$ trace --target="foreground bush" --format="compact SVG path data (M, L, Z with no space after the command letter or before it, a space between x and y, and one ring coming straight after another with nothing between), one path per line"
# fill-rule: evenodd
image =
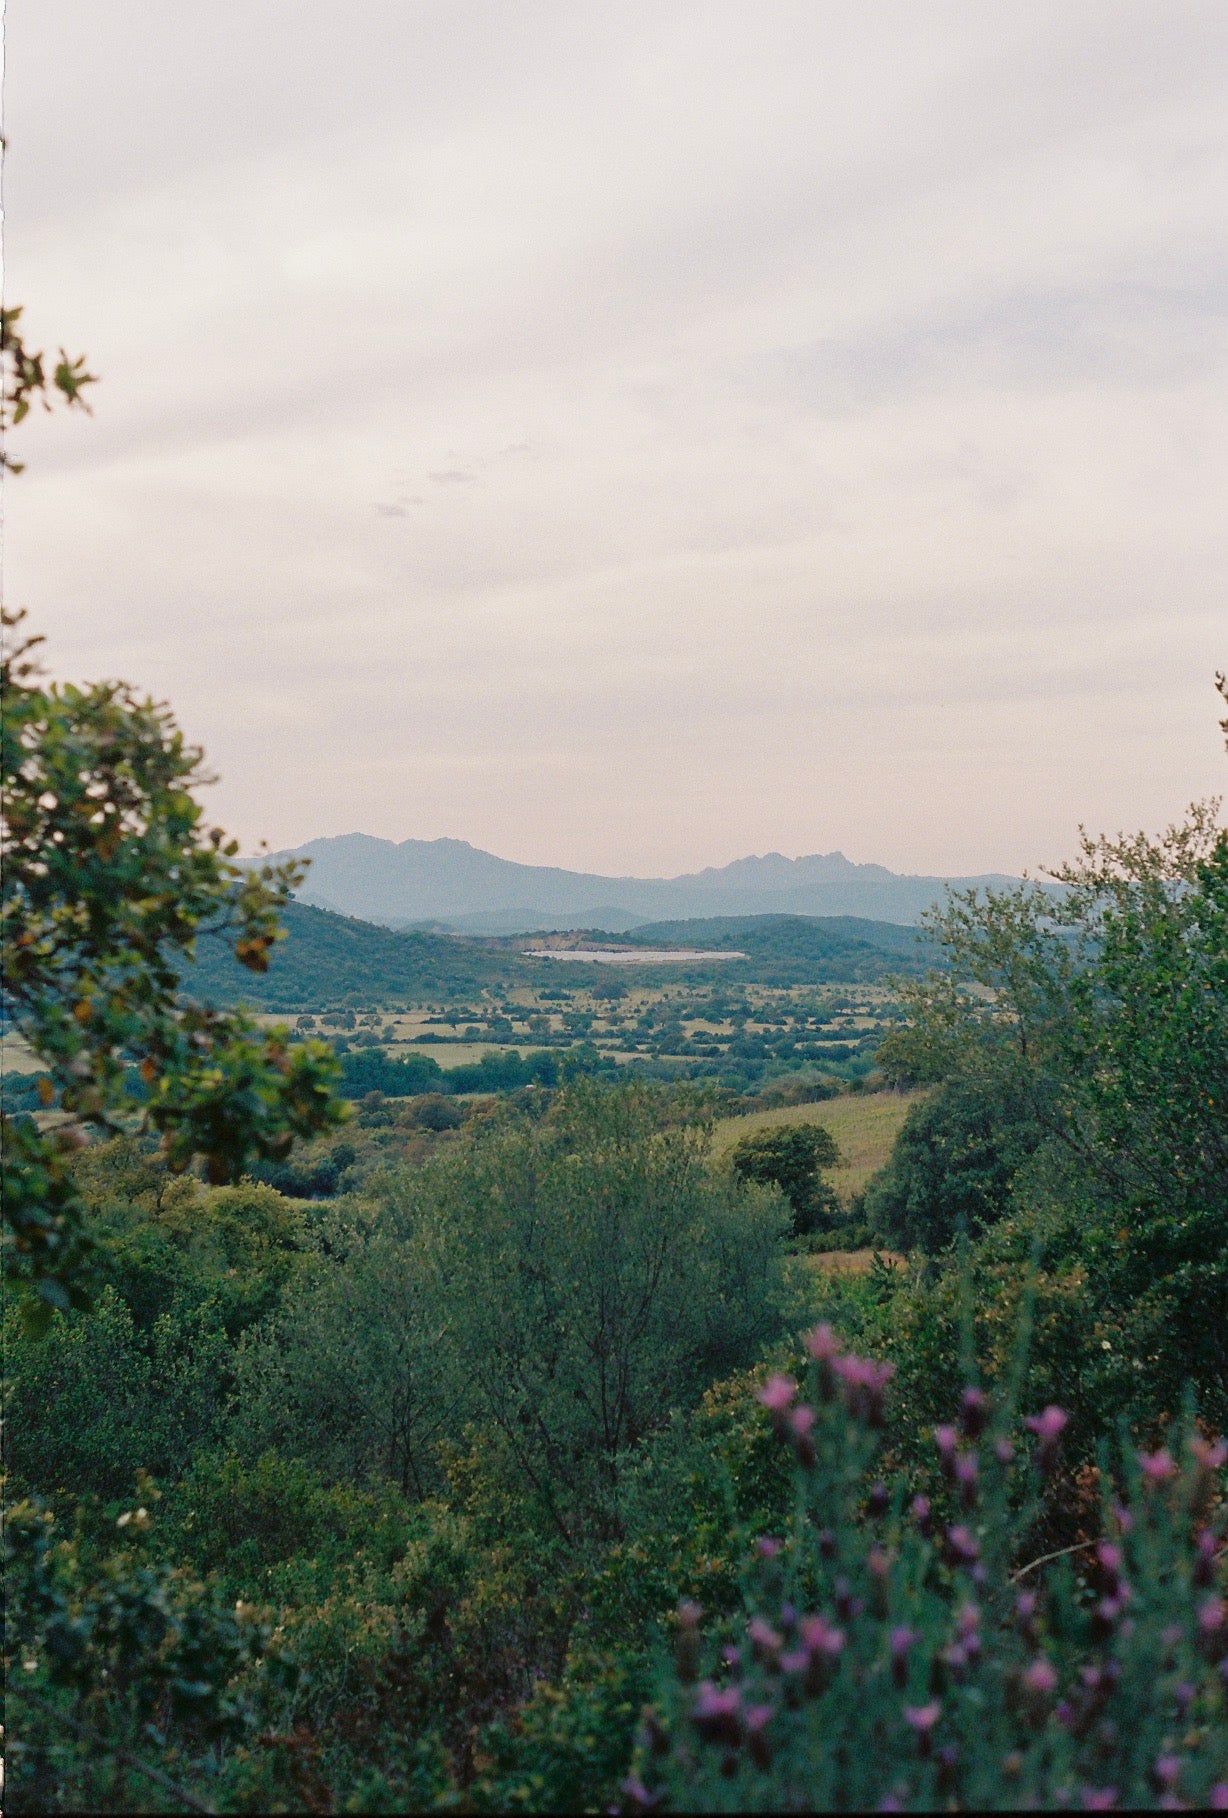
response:
M1045 1481L1057 1468L1067 1416L1054 1405L1023 1422L1031 1438L1021 1447L1009 1406L996 1413L981 1389L965 1388L954 1420L933 1431L945 1489L939 1497L911 1496L906 1481L872 1482L891 1367L844 1353L826 1325L809 1336L810 1396L790 1377L774 1375L758 1396L796 1467L796 1512L787 1537L763 1536L748 1568L739 1618L707 1628L698 1604L678 1610L675 1661L656 1710L646 1712L636 1770L624 1787L628 1811L1035 1809L1208 1806L1228 1810L1228 1605L1224 1593L1222 1478L1228 1447L1189 1429L1179 1443L1126 1459L1119 1492L1106 1493L1099 1532L1053 1559L1019 1557Z

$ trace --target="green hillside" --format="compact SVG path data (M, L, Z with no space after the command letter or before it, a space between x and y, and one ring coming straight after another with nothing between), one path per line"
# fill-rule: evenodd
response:
M183 981L190 994L221 1003L241 1000L265 1010L286 1012L468 997L492 987L585 986L612 976L608 965L529 959L519 950L520 940L453 936L429 931L396 931L293 901L282 912L289 938L275 949L267 975L247 973L233 959L221 936L201 940L197 964ZM617 938L623 946L681 945L746 952L746 961L653 967L647 952L643 969L635 968L634 982L651 985L671 981L726 980L777 986L875 982L894 973L919 971L928 959L922 937L913 928L852 918L749 916L658 923Z
M630 943L682 943L712 950L735 949L747 953L747 961L721 965L722 976L767 984L781 985L844 982L873 982L895 973L915 973L936 962L936 955L921 929L853 917L755 916L681 920L644 925L622 939Z
M480 942L423 932L398 932L292 901L281 912L289 937L275 948L267 974L257 975L239 967L221 938L201 940L196 966L183 979L190 994L221 1003L241 1000L262 1009L284 1011L419 1001L453 994L468 995L497 983L528 982L533 968L513 955Z

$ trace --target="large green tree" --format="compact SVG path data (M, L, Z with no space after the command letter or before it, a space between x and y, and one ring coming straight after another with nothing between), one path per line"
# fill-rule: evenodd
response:
M996 1213L1008 1214L1000 1234L985 1240L1002 1259L1040 1240L1047 1266L1063 1269L1079 1289L1096 1349L1085 1367L1104 1376L1104 1407L1141 1385L1155 1410L1178 1406L1183 1381L1192 1377L1209 1412L1228 1415L1228 838L1213 804L1197 804L1163 835L1083 839L1079 858L1053 872L1050 885L957 896L931 924L950 966L946 975L909 989L914 1023L884 1044L887 1064L903 1075L946 1079L946 1104L980 1105L979 1155L963 1155L965 1186L977 1172ZM876 1192L902 1210L926 1200L935 1154L913 1128ZM961 1173L946 1157L947 1185Z

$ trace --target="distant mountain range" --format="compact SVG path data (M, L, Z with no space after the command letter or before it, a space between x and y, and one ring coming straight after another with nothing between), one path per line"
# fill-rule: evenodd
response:
M314 840L275 857L311 860L300 901L396 929L427 926L475 934L516 934L563 927L625 932L649 923L702 918L759 915L846 916L912 925L951 888L978 886L1010 887L1019 880L998 874L953 878L900 875L880 865L851 863L841 852L788 859L776 852L669 879L614 877L510 862L456 839L392 841L358 833Z

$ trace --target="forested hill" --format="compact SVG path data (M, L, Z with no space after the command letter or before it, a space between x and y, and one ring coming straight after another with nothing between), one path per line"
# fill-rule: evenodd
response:
M769 984L874 980L888 973L913 973L939 963L938 950L921 928L855 917L812 917L792 915L753 915L669 921L645 925L622 937L626 944L683 944L709 950L734 949L748 954L748 961L736 967L736 975Z
M201 940L196 967L184 977L184 988L194 996L223 1004L239 1000L269 1010L305 1010L332 1006L421 1001L451 994L468 995L497 983L509 983L524 970L517 957L482 944L428 932L399 932L292 901L280 912L289 937L275 948L266 975L249 972L235 961L221 938Z
M259 1008L284 1011L436 1000L470 995L495 986L561 984L573 989L610 974L606 966L532 959L521 951L524 941L465 938L428 931L396 931L292 901L282 911L289 938L275 948L268 973L262 976L239 967L221 938L202 938L197 966L183 979L187 992L219 1004L242 1000ZM853 918L749 916L663 923L617 937L621 945L736 949L748 955L744 961L668 965L668 976L782 984L869 982L895 972L920 970L928 956L917 929ZM666 972L646 954L642 978L656 980Z

